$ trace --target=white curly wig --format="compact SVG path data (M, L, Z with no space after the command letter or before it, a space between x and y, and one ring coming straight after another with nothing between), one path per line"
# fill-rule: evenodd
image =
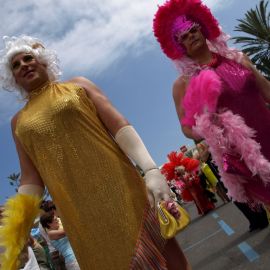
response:
M61 72L58 65L59 61L55 51L45 48L41 41L35 38L28 36L24 36L17 37L9 37L7 36L3 37L4 49L0 51L0 86L4 89L10 91L19 90L24 96L24 90L18 85L17 85L11 70L11 61L14 56L19 53L25 52L30 53L41 63L46 65L48 74L50 80L53 81L57 80L61 74Z

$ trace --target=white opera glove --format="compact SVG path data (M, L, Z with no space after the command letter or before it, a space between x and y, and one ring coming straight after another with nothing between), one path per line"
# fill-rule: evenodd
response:
M157 203L163 200L166 201L171 199L171 195L172 195L169 187L167 184L166 180L157 167L156 169L152 169L146 172L144 178L148 193L148 199L150 203L151 207L153 207L157 205Z
M21 194L31 195L35 196L42 197L44 192L44 187L40 186L41 185L29 184L24 184L26 185L21 185L18 189L18 193Z
M122 128L117 132L115 136L115 140L126 155L137 165L141 168L145 175L144 178L148 193L148 197L151 207L153 207L161 200L169 200L171 192L164 177L159 170L157 166L151 157L144 144L140 137L135 130L131 125L127 125Z

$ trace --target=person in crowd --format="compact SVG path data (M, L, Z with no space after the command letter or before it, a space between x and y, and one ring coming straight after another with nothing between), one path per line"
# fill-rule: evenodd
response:
M183 133L189 138L199 141L204 139L217 165L223 182L228 190L228 196L239 202L247 203L254 208L259 203L270 204L270 146L269 142L270 130L270 112L266 105L270 100L270 82L259 73L246 55L239 51L228 47L226 42L228 37L223 33L219 24L210 11L200 0L169 0L159 7L154 19L153 29L154 33L164 52L175 63L181 74L176 80L173 86L173 97Z
M59 216L57 212L56 207L53 201L51 200L43 200L40 206L40 210L41 208L44 212L48 213L52 213L57 216Z
M22 251L20 255L19 261L20 263L18 268L16 269L25 270L40 270L40 268L39 266L33 250L29 244L28 243Z
M36 259L40 270L51 270L47 257L46 253L44 249L38 242L35 238L30 235L29 240L29 245L32 249L34 253Z
M171 180L173 181L167 182L169 186L175 197L175 199L177 202L177 203L181 205L181 204L183 201L182 202L181 192L178 188L177 186L177 182L175 180Z
M67 270L80 270L79 266L71 246L69 241L65 233L64 229L60 225L59 218L53 213L48 212L40 216L40 222L41 224L48 234L50 240L52 245L57 250L63 255L66 267Z
M207 145L205 145L202 143L197 143L196 146L197 149L202 163L202 170L208 180L214 188L217 194L225 204L231 201L227 194L227 190L221 180L220 176L218 172L218 168L213 161L212 158L211 154ZM206 164L211 171L210 173L212 173L211 176L207 175L207 169L204 165ZM211 178L213 178L212 180L211 182Z
M39 224L39 230L41 235L46 242L49 250L49 254L51 261L52 266L53 264L54 270L65 270L65 262L63 257L59 252L59 251L54 248L52 244L46 231L40 223ZM45 213L52 213L56 216L59 217L58 213L57 212L55 204L50 200L43 200L40 207L44 212ZM62 226L61 221L59 218L60 226Z
M86 270L137 269L170 270L189 269L189 265L181 249L175 239L166 240L162 238L155 208L158 202L170 200L170 191L166 181L134 128L116 109L104 94L94 83L83 77L76 77L65 82L57 82L60 73L55 52L45 47L41 41L28 36L5 38L0 64L2 88L18 89L26 100L26 104L12 119L12 128L21 166L21 184L19 188L19 194L5 203L7 207L3 236L11 224L17 223L9 213L15 213L21 216L23 229L11 235L5 235L11 239L6 241L10 255L2 262L11 269L16 265L17 251L11 243L22 243L38 211L40 200L46 185L61 217L62 222L81 269ZM134 163L142 169L144 176L144 181L136 170Z
M200 163L198 170L199 181L201 185L203 191L208 198L212 203L216 203L217 201L215 194L213 191L213 186L216 186L216 183L209 183L211 182L210 179L208 179L203 171L203 169L205 166L205 164L202 159L201 152L200 154L196 146L189 149L188 148L185 152L181 151L185 154L184 155L190 158L197 159ZM180 150L184 148L182 147L180 147ZM217 181L216 178L215 181Z
M186 157L183 153L171 152L168 156L168 162L162 166L161 171L169 182L174 181L178 182L181 190L181 198L185 201L194 201L195 204L200 215L204 215L215 208L214 203L210 201L205 192L201 184L200 179L198 175L199 167L199 161L196 159Z

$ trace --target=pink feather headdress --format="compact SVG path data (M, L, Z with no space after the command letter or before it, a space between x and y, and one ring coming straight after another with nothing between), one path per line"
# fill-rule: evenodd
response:
M153 28L154 34L160 44L162 49L167 56L173 60L180 59L185 53L184 48L176 43L174 36L176 29L174 28L179 27L180 31L185 28L190 26L191 22L192 23L200 25L203 35L209 40L213 40L220 36L221 32L218 22L214 17L208 7L202 4L201 0L168 0L161 6L159 6L158 10L155 15L153 22ZM176 22L180 20L181 21L180 25Z

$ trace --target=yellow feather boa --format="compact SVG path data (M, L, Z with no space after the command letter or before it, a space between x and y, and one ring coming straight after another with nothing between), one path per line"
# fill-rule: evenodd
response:
M22 194L18 194L11 198L8 199L4 207L4 210L2 222L2 227L0 227L0 246L5 248L5 250L0 259L1 263L2 270L17 270L19 263L18 258L27 240L28 240L30 231L33 225L33 222L39 213L39 209L40 203L41 198L37 196Z

